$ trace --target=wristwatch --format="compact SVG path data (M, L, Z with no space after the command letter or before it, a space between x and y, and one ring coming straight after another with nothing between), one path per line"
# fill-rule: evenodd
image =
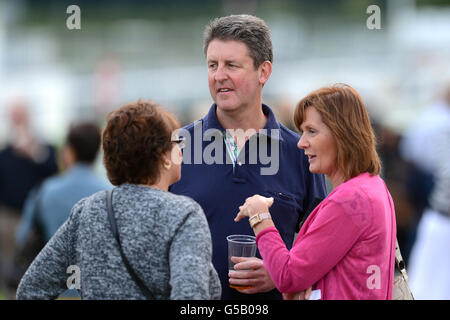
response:
M269 212L264 212L266 213L262 213L256 214L249 218L249 222L251 227L253 228L263 220L266 219L271 219L271 216Z

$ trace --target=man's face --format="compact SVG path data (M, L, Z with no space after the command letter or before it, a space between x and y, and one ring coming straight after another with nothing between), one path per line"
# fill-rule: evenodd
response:
M256 106L260 108L262 84L267 80L261 78L261 67L255 70L253 63L253 59L249 56L247 45L243 42L232 40L228 40L224 41L216 39L210 42L207 51L206 56L208 68L208 80L210 93L218 108L225 112L230 112L242 110Z

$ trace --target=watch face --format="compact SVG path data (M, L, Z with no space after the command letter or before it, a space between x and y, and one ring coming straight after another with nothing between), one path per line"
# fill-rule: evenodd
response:
M260 214L255 214L257 215L252 216L249 220L251 227L253 227L261 221L261 219L259 215Z

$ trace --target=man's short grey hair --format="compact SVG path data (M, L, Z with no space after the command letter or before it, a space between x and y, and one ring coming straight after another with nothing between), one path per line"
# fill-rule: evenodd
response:
M224 40L231 40L240 41L246 44L249 50L249 56L253 59L255 70L265 61L273 62L273 54L271 37L269 28L263 20L254 16L242 14L243 15L233 15L217 18L211 21L209 25L206 26L204 33L204 54L206 55L208 47L211 41L215 39Z

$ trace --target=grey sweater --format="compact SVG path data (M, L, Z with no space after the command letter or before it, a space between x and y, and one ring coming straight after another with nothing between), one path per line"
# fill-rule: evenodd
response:
M192 199L156 189L138 185L124 184L115 189L112 202L123 249L133 269L151 291L155 299L220 299L221 291L219 279L211 261L212 252L211 237L208 225L201 207ZM17 299L53 299L68 288L67 283L76 283L77 267L80 275L80 294L83 299L146 299L129 274L121 258L116 241L110 230L106 206L106 191L101 191L89 197L82 199L74 206L68 219L59 229L32 263L20 282L17 293Z

